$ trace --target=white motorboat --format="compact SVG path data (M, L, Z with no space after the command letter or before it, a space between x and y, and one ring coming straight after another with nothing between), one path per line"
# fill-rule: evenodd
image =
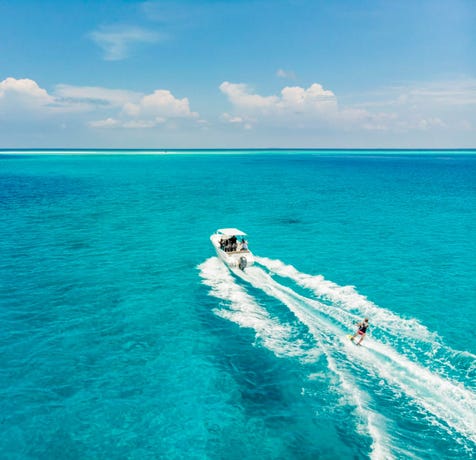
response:
M228 266L232 269L238 268L243 271L246 267L251 265L254 263L254 259L253 255L248 248L248 244L245 238L246 234L238 229L234 228L226 228L222 229L219 229L209 237L214 247L219 258Z

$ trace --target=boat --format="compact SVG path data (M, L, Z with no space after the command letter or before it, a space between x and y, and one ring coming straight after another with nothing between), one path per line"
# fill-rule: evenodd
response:
M247 234L238 229L234 228L224 228L218 230L209 237L216 251L217 255L230 269L234 270L238 269L243 270L254 263L254 256L248 248L248 244L245 238Z

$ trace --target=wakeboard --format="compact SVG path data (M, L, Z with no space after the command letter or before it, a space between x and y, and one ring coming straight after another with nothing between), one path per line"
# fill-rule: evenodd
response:
M352 340L353 335L349 334L346 337L354 343L354 345L359 346L360 346L362 345L353 341L355 340Z

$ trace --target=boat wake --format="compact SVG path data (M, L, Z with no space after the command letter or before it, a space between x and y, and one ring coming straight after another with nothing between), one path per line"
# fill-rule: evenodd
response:
M321 353L317 347L311 346L306 347L304 343L298 339L299 332L290 324L281 323L278 319L271 317L267 310L262 306L239 285L235 282L235 278L220 260L214 257L209 259L199 267L205 284L211 288L211 295L228 303L217 307L213 310L216 315L229 320L243 327L252 328L255 332L255 339L279 357L290 356L299 358L303 362L315 362Z
M340 286L326 279L321 275L311 275L299 272L295 267L285 264L279 260L257 257L256 261L271 273L291 280L301 287L307 289L323 302L332 305L334 309L340 309L351 314L355 322L365 316L372 318L372 323L378 325L378 329L371 334L384 343L388 343L397 348L406 356L410 356L424 362L425 366L441 374L453 377L457 374L457 378L476 385L476 356L468 352L457 351L446 346L436 332L431 332L415 319L406 319L390 311L376 305L365 297L357 292L353 286Z
M235 278L219 259L214 257L207 260L198 267L204 284L211 288L210 294L221 300L220 305L215 308L215 313L243 327L252 328L258 341L277 356L299 359L302 365L310 365L318 359L325 358L328 370L338 379L334 389L355 413L356 431L368 435L371 440L370 458L382 459L420 456L421 452L408 452L398 442L398 438L407 436L406 430L423 432L426 437L421 443L422 452L431 430L436 439L443 437L454 440L468 455L474 454L476 442L476 397L470 386L474 372L474 356L453 350L444 345L438 336L414 319L406 319L369 301L350 286L339 286L323 277L302 273L281 261L255 257L256 264L243 272L234 270ZM363 316L369 316L376 329L364 342L364 346L356 347L345 336L355 329L355 322ZM300 327L282 320L278 314L273 315L268 306L270 298L278 301L292 313ZM250 295L250 288L263 293L263 297Z

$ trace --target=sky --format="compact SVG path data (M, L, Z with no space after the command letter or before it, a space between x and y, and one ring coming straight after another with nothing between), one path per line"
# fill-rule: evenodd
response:
M476 148L476 1L472 0L198 0L156 1L94 0L0 0L0 148L142 148L146 149L211 148Z

